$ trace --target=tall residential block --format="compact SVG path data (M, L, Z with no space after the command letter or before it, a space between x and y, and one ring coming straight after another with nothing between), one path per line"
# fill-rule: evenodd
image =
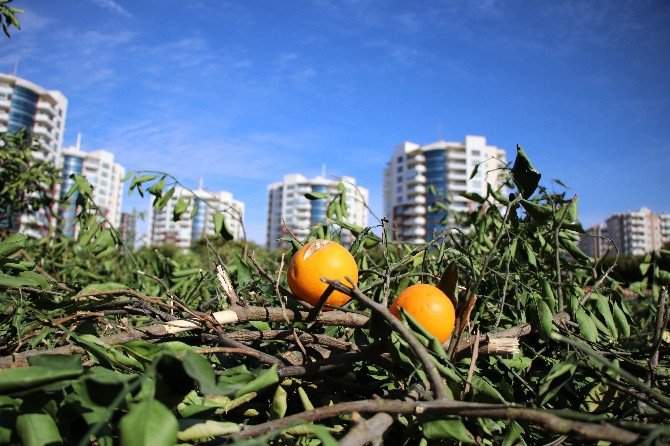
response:
M34 156L39 160L46 161L59 165L68 101L60 91L48 90L27 80L6 74L0 74L0 133L17 131L23 128L27 129L36 139L39 143L39 149L34 152ZM19 220L19 230L33 236L41 236L46 234L48 227L53 225L56 221L48 219L47 213L43 212L32 216L22 215ZM58 188L51 191L54 197L58 196Z
M126 245L133 248L137 240L138 230L138 225L139 215L136 211L130 212L121 212L121 223L119 229L119 234Z
M73 174L84 176L93 186L93 201L105 217L116 229L121 225L121 209L123 190L122 180L126 170L119 164L114 162L114 154L105 150L98 150L90 152L81 151L78 145L62 150L62 182L61 197L66 194L74 182L70 177ZM76 210L74 204L75 197L71 197L68 203L63 203L59 212L61 229L65 235L76 236Z
M608 234L612 241L622 254L640 255L661 249L664 244L670 241L670 214L659 214L651 212L651 210L643 207L639 210L616 214L609 217L606 222Z
M301 239L308 235L312 226L326 219L327 205L331 198L309 200L304 195L308 193L330 193L330 198L338 193L337 186L341 181L345 188L347 211L347 223L359 226L367 226L368 216L367 204L369 196L369 190L356 184L356 179L349 177L343 177L339 180L333 180L318 176L310 180L301 174L290 174L284 176L283 181L268 185L268 208L266 232L266 243L268 248L273 250L285 245L278 240L292 234ZM353 236L347 231L343 231L343 243L353 242Z
M474 192L485 196L488 182L497 189L504 183L502 168L507 159L505 150L487 144L486 138L481 136L466 136L464 142L449 142L442 140L421 146L412 142L405 142L397 146L384 171L384 215L391 220L391 225L396 239L414 243L422 243L430 239L444 228L440 223L444 214L429 211L437 201L449 200L449 208L451 212L463 212L473 209L477 204L459 195L464 192ZM479 166L475 175L471 180L471 175L477 165Z
M609 239L608 225L604 224L599 224L585 229L588 235L584 235L580 236L579 247L584 253L591 257L598 258L610 254L614 254L615 251Z
M243 236L244 203L233 199L232 193L224 191L212 192L205 190L201 187L193 191L181 187L177 187L174 194L162 210L158 211L152 206L149 212L149 221L148 240L151 245L173 244L183 249L187 249L205 235L215 235L214 215L218 210L223 214L226 227L232 234L235 240L240 240ZM173 211L180 197L188 203L188 207L179 221L173 221ZM195 206L195 214L192 219L190 216Z

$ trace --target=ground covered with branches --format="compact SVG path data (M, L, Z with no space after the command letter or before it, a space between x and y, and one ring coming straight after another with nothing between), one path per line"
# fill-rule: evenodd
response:
M584 234L577 216L577 198L545 188L525 153L519 149L504 188L466 196L480 205L466 216L446 214L448 197L432 210L444 214L445 229L424 245L408 245L392 240L392 222L382 221L376 228L356 228L346 224L346 196L340 194L328 207L329 220L315 227L310 238L338 239L343 227L357 235L350 249L361 269L358 286L323 279L353 299L343 308L312 309L296 300L286 288L285 274L291 251L268 253L254 246L230 242L222 217L217 219L218 236L202 241L189 254L170 248L133 250L101 216L91 202L91 185L79 176L67 197L78 210L80 229L75 240L57 235L36 241L18 233L4 235L0 249L0 444L278 444L288 445L441 444L661 444L670 440L670 375L667 290L670 272L658 267L667 263L670 252L651 253L644 261L631 298L598 259L589 258L576 247L577 236ZM409 284L435 283L453 299L458 315L453 337L442 346L410 318L399 322L386 308ZM155 207L165 206L177 181L169 176L142 172L129 175L133 192L153 194ZM174 218L189 218L188 203L181 204ZM294 252L307 240L291 240Z

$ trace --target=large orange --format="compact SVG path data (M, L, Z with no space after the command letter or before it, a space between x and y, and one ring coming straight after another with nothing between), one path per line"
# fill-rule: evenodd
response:
M444 343L450 336L455 326L455 312L453 304L447 296L439 289L433 285L423 284L416 284L405 289L392 303L390 310L399 320L401 317L398 307L402 307L409 314L427 331L440 341L440 343Z
M333 241L319 239L306 244L292 257L287 274L287 279L290 290L300 299L312 305L316 305L327 288L327 284L321 281L322 277L333 280L339 280L345 284L349 284L345 277L349 277L354 283L358 283L358 268L354 258L346 248ZM341 306L348 302L350 297L338 291L333 291L325 302L329 305Z

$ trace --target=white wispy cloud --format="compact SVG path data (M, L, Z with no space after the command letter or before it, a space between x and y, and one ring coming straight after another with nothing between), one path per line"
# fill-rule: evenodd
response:
M95 4L103 8L120 15L127 17L132 17L132 15L125 9L114 0L90 0Z

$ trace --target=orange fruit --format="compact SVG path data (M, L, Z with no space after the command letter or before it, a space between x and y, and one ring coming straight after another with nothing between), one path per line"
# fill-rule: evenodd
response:
M427 331L443 344L450 336L455 326L455 312L454 307L450 299L439 289L433 285L423 284L415 284L405 289L393 302L390 308L391 313L395 315L398 319L402 319L398 307L402 308L410 315Z
M345 277L349 277L357 285L358 281L358 268L355 260L349 251L338 243L327 240L318 239L304 245L292 258L287 273L287 279L290 290L300 299L312 305L316 305L327 288L327 284L321 281L322 277L333 280L340 280L343 284L350 285ZM326 300L326 304L334 306L343 306L351 297L338 291L333 291Z

